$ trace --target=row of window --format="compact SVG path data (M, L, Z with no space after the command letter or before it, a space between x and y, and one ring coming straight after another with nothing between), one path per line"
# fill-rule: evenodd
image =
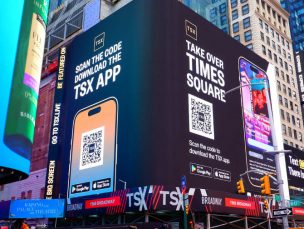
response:
M295 117L295 116L290 114L287 112L286 112L282 109L280 109L281 117L281 119L287 121L288 123L292 123L293 125L298 127L299 129L300 127L300 119Z
M289 64L285 61L283 63L283 59L280 57L278 58L276 53L274 53L269 49L268 48L266 53L266 48L263 44L262 46L262 51L264 55L268 55L269 59L274 60L276 64L278 64L283 68L285 68L285 70L291 72L289 73L293 74L293 69L291 65L287 65Z
M296 92L291 90L291 88L287 87L284 83L281 87L281 85L280 81L277 81L277 87L279 91L283 91L284 94L287 94L288 91L288 96L291 97L296 100Z
M262 6L262 9L266 11L266 7L269 16L268 17L269 21L271 18L274 19L274 25L278 24L275 22L278 22L279 26L280 31L281 30L281 26L280 25L282 24L285 30L283 31L286 32L287 21L278 13L274 10L276 9L271 8L270 5L266 4L264 0L256 0L258 6ZM266 17L265 13L263 13L263 16ZM259 7L257 7L258 12L259 11Z
M248 18L243 19L243 29L246 29L250 27L251 25L250 17L246 17ZM240 26L239 27L239 22L234 22L232 28L233 26L233 33L235 33L239 32Z
M276 37L276 41L280 43L281 42L283 49L286 46L287 49L290 50L290 46L291 47L289 42L282 36L277 32L275 32L273 28L272 28L265 22L260 18L259 21L260 28L264 30L266 33L267 34L271 34L271 36L274 40Z
M242 7L242 16L244 16L248 14L249 12L249 5L247 4L243 6ZM239 16L238 9L234 9L232 12L232 20L234 20L238 18Z
M295 88L295 84L294 79L287 74L287 72L285 75L284 71L281 71L281 74L279 74L279 68L277 67L275 67L276 75L278 77L280 77L280 75L283 80L284 81L291 85L292 88Z
M231 8L235 8L238 4L238 0L231 0ZM239 0L239 1L241 4L249 1L247 0Z
M23 191L22 190L21 195L20 199L31 199L32 197L32 190L28 190L27 192ZM45 189L44 187L40 189L40 198L43 199L45 194ZM15 200L16 198L17 197L13 196L12 195L11 200Z
M282 95L279 95L279 101L280 105L282 105L286 107L286 108L296 112L297 113L299 113L298 106L291 101L288 101L287 97L286 99L285 97L283 102L283 98Z
M284 124L282 124L282 130L283 134L295 139L299 140L297 141L302 141L302 133L300 132L298 132L290 127L286 127L286 125Z

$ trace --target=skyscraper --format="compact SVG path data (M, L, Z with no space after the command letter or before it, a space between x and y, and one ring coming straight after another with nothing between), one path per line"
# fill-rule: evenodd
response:
M299 51L304 50L304 1L302 0L281 0L281 3L285 10L286 9L290 14L289 21L291 29L291 35L293 42L293 47L295 52Z
M293 55L293 50L289 24L288 18L289 16L288 12L282 8L278 0L258 0L254 1L242 0L229 0L229 11L231 36L267 60L275 66L280 109L281 115L282 130L284 143L296 147L303 148L304 146L302 137L303 133L302 111L301 110L296 74L295 73L295 65Z

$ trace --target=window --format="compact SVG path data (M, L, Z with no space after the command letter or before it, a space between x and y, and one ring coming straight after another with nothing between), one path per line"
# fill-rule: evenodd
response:
M238 9L236 9L232 11L232 20L234 20L238 18Z
M251 50L253 50L253 44L251 43L245 46L247 47L247 48Z
M288 74L286 74L286 79L287 83L290 83L290 78Z
M251 30L249 30L245 32L244 35L245 41L247 42L251 40L252 40L252 34Z
M272 58L272 54L271 50L268 49L268 56L271 60Z
M21 192L21 199L26 199L25 192L23 192L25 191Z
M268 34L269 32L269 28L268 24L265 23L265 30Z
M296 130L293 130L293 134L295 139L297 139L297 134Z
M32 190L29 190L27 193L27 199L31 199L32 197Z
M263 29L263 23L262 19L259 19L259 24L261 29Z
M292 131L291 127L288 127L288 134L291 138L292 136Z
M290 109L293 110L294 108L293 107L293 103L294 102L290 101ZM288 107L288 106L287 105L287 107Z
M283 51L283 55L286 59L286 52L284 48Z
M262 41L266 40L264 38L264 33L262 32L260 32L260 36Z
M278 67L275 67L276 76L278 77L279 75L279 71Z
M279 54L281 54L281 48L278 44L278 48L277 46Z
M233 24L233 32L235 33L239 31L239 23L237 22Z
M222 26L227 24L227 16L226 15L222 15L220 18L221 23L221 27Z
M249 13L249 5L247 4L243 6L242 7L242 15L245 15Z
M276 36L277 42L280 42L280 37L278 33L279 32L276 32Z
M266 54L266 48L263 44L262 46L262 51L265 56Z
M295 125L295 116L293 115L291 116L292 124Z
M271 27L270 29L272 38L274 38L274 31Z
M288 88L288 94L291 98L292 95L291 90L292 89Z
M284 110L280 109L281 119L285 120L283 119L285 119Z
M240 0L241 3L244 3L248 1L249 0Z
M286 125L282 124L282 130L283 134L287 135L286 134Z
M277 80L277 87L280 92L281 90L281 85L280 81Z
M266 37L267 43L270 47L270 38L267 36Z
M215 7L216 8L212 8L210 11L210 18L213 19L217 16L217 8Z
M276 50L276 46L274 41L272 41L272 47L275 51Z
M281 40L284 47L285 45L285 40L283 36L281 36Z
M288 71L288 65L286 61L284 63L285 70Z
M284 98L284 105L287 109L288 107L288 102L287 98Z
M283 91L285 95L286 93L286 86L287 85L283 84Z
M278 63L277 55L274 53L274 59L275 63Z
M233 8L237 6L237 0L231 0L231 8Z
M286 113L286 118L289 123L290 121L290 115L287 111Z
M219 10L221 14L226 13L226 3L224 3L219 6Z
M233 37L235 38L234 39L238 41L240 41L240 37L241 36L237 35Z
M246 29L251 26L249 25L251 24L250 21L250 17L246 17L248 18L243 19L243 28Z
M283 67L283 62L282 58L279 58L279 62L281 67Z
M279 95L279 102L282 106L283 104L283 102L282 97L283 96Z

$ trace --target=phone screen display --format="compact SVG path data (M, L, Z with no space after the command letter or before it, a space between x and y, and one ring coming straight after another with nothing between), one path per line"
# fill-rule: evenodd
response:
M115 99L109 99L84 109L78 112L75 117L74 122L72 143L71 152L70 171L69 194L70 198L114 191L115 183L116 148L116 136L117 114L117 103Z
M266 73L245 59L241 58L239 63L240 77L241 88L242 94L244 121L246 144L250 146L254 149L265 150L273 150L273 147L271 131L271 127L269 119L269 115L267 105L266 93L268 83L268 79Z

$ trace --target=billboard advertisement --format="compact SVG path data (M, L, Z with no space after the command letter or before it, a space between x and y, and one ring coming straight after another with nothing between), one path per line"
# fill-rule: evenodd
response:
M60 218L64 217L65 204L65 200L63 199L58 199L48 200L42 199L38 199L36 200L12 200L10 204L9 218L24 218L22 219L29 218Z
M184 209L182 191L181 187L177 187L158 185L150 185L142 187L138 187L130 189L119 190L112 193L106 193L102 194L97 197L93 197L86 199L77 198L73 203L67 204L66 213L66 217L74 217L86 215L101 214L111 215L120 214L127 212L151 212L167 210L174 211L183 211ZM263 204L264 199L251 197L218 191L209 190L201 188L189 188L188 193L185 197L189 203L189 208L191 212L221 213L242 215L260 217L268 217L272 218L272 211L278 208L277 202L271 198L267 199L270 208L266 210L264 209Z
M60 53L52 129L46 190L46 198L54 198L60 193L66 193L69 200L109 192L123 188L125 182L128 188L154 184L178 186L182 175L187 177L187 187L202 187L219 191L224 187L229 192L236 193L236 182L247 169L247 164L257 169L259 173L246 177L245 184L250 191L257 190L255 181L261 176L261 171L268 171L274 161L267 160L262 151L272 147L266 110L260 107L251 110L245 114L254 116L243 124L243 107L247 108L253 105L253 100L245 100L245 97L262 96L266 89L262 83L256 90L243 91L243 99L241 87L234 93L226 94L227 90L240 86L241 77L247 70L248 78L251 82L267 81L268 62L241 45L182 4L176 1L140 1L134 0L114 14L79 36L67 47L63 47ZM246 142L254 144L249 151ZM252 132L243 132L246 127ZM265 130L257 130L261 125ZM253 166L250 160L257 161Z
M17 48L13 73L11 72L2 79L2 85L5 85L1 94L3 93L4 106L3 115L1 119L1 142L0 167L2 172L0 178L0 183L2 184L15 181L26 178L29 173L30 166L31 150L33 142L35 121L36 115L38 95L44 48L46 20L47 20L48 0L36 0L32 1L24 1L22 20Z
M284 145L285 150L291 150L291 153L285 155L286 167L290 192L290 195L303 195L304 191L304 156L303 151L300 150L296 148L294 148L288 145Z

